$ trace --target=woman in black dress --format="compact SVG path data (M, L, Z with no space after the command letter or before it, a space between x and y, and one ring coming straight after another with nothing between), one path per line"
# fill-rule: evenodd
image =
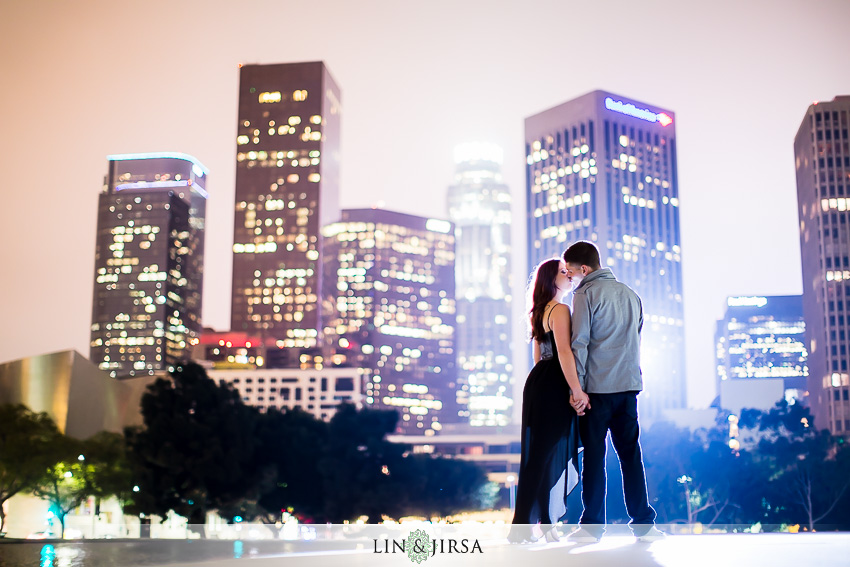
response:
M521 440L521 459L513 524L509 537L512 542L535 541L533 526L539 523L542 531L550 541L558 538L551 526L566 515L566 498L578 482L578 462L579 438L577 419L589 406L588 395L580 388L571 347L571 329L570 308L560 301L571 288L564 263L559 259L549 259L540 264L529 287L532 291L529 322L535 365L528 376L523 393ZM571 396L576 405L576 410L570 405Z

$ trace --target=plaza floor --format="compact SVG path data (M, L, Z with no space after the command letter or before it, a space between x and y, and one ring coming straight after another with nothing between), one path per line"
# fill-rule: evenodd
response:
M85 540L41 542L25 541L0 543L0 567L138 567L171 566L175 567L388 566L435 566L590 567L708 567L743 566L798 567L805 566L828 567L850 567L850 532L674 535L653 543L643 543L626 534L607 535L598 543L576 543L565 539L551 543L511 544L497 533L462 530L430 533L433 553L410 553L400 546L412 529L378 533L374 531L344 538L319 536L310 541L253 540Z

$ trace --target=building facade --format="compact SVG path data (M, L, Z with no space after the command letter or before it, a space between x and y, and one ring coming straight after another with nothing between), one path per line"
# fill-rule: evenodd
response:
M850 140L848 129L850 114L850 96L840 96L829 102L816 103L808 107L794 141L803 283L803 304L808 352L810 406L813 410L817 426L829 429L833 434L850 435L850 369L848 365L848 350L850 326Z
M603 265L611 268L618 279L633 288L643 300L642 362L644 390L641 396L641 413L656 417L664 410L684 407L686 398L679 207L675 121L673 112L602 91L595 91L535 115L525 120L528 247L529 271L544 259L560 256L568 245L578 240L593 241L600 249Z
M91 361L114 377L133 377L167 372L174 363L186 357L201 328L204 234L207 170L194 158L184 154L162 153L109 156L109 173L99 199L96 244L94 293L90 350Z
M323 306L328 323L324 333L331 356L346 355L348 365L366 369L370 374L364 378L364 402L367 407L397 410L400 416L398 432L432 435L442 430L442 424L469 419L465 412L467 392L458 382L456 363L455 247L454 226L450 222L376 209L343 210L340 221L324 228L326 272Z
M155 381L156 377L148 376L131 380L115 380L75 350L53 352L0 363L0 404L22 404L36 412L46 412L56 424L61 432L71 437L82 440L103 431L121 433L125 427L144 425L141 410L141 399L149 385Z
M464 144L455 150L456 169L455 183L448 190L449 219L455 224L456 247L457 351L459 383L468 386L469 423L474 426L504 426L510 422L513 403L513 375L511 319L512 299L510 278L511 270L511 197L509 187L503 183L501 171L502 149L489 144Z
M773 400L760 400L772 405L784 397L790 403L806 399L808 371L802 296L771 296L767 297L728 297L725 317L717 323L715 342L718 390L721 394L721 407L729 409L728 404L724 404L724 391L728 389L730 393L735 389L734 383L773 380L781 381L780 395ZM730 384L734 384L731 388L724 388Z
M282 342L282 348L311 348L319 345L319 334L322 328L320 302L322 254L321 227L339 218L339 183L340 92L323 62L241 66L238 121L231 330Z
M207 371L208 376L219 384L229 384L238 391L244 403L264 411L273 408L284 410L299 408L326 422L331 419L340 405L345 402L362 408L362 382L363 370L354 368L337 368L323 367L283 369L260 368L247 365L242 368L214 368Z

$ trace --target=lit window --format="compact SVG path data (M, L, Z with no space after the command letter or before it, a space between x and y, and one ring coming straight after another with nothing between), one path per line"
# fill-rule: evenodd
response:
M281 92L265 92L259 94L258 99L260 103L273 103L281 101Z

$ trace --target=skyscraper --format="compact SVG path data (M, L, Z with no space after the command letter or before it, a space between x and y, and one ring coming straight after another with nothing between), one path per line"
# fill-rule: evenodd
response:
M848 326L850 322L850 152L848 132L848 115L850 111L850 96L840 96L829 102L820 102L809 106L794 141L803 279L803 305L808 351L810 404L818 427L827 428L834 434L850 435L850 370L848 366Z
M456 227L457 354L459 383L468 386L469 423L474 426L504 426L510 422L512 403L511 307L510 269L511 237L511 197L509 189L503 182L501 173L502 149L491 144L463 144L456 149L455 156L457 167L455 182L448 190L449 217Z
M792 403L797 399L806 398L808 371L802 296L757 296L753 297L728 297L725 317L718 322L715 340L718 387L722 397L723 384L738 381L781 380L786 400Z
M619 280L633 288L643 300L642 365L645 388L640 400L642 413L657 416L665 409L685 407L684 349L681 256L675 125L673 112L602 91L597 90L525 119L527 167L527 220L530 270L543 259L560 256L567 245L578 240L590 240L598 245L604 264L611 268Z
M200 330L207 170L194 158L185 154L167 153L109 155L109 169L104 189L99 198L95 265L96 269L91 334L91 360L114 377L149 375L167 371L169 366L186 357Z
M343 210L340 221L324 228L326 277L322 304L328 320L324 335L330 349L347 354L348 364L368 370L364 380L366 406L396 410L400 413L399 430L404 433L430 435L441 430L443 423L456 423L467 418L463 411L465 392L458 385L455 345L455 247L454 226L450 222L382 210Z
M281 348L309 348L318 346L322 326L320 304L322 252L321 227L338 219L340 104L340 92L324 64L316 62L272 65L245 65L241 67L240 82L234 236L231 330L275 340Z

